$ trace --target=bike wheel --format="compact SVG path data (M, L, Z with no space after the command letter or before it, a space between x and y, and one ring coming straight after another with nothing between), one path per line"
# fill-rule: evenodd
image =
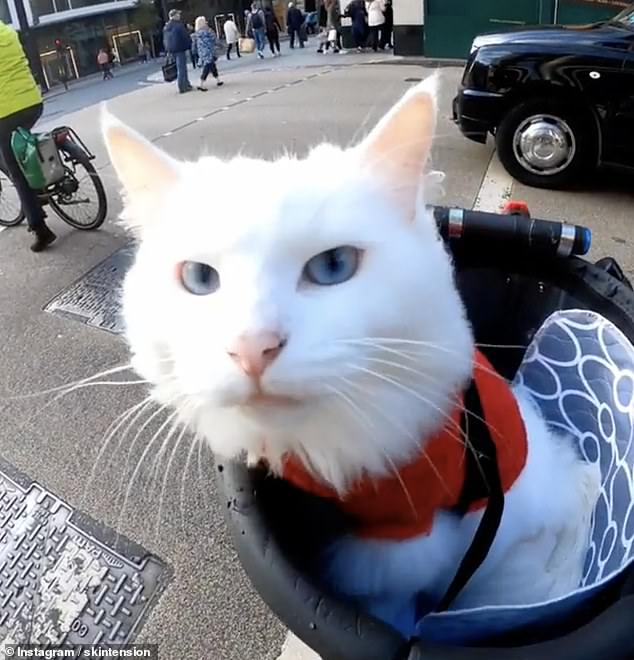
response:
M107 203L106 194L101 179L89 159L83 153L74 155L74 162L73 169L68 169L65 179L58 183L49 198L49 203L59 217L72 227L79 230L94 230L100 227L106 219L107 211Z
M9 227L19 225L25 219L20 198L16 187L6 173L0 168L0 226Z

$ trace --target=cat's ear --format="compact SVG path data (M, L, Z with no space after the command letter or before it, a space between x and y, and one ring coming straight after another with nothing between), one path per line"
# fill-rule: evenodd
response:
M383 182L386 189L404 209L409 216L415 210L418 192L424 175L424 169L429 157L436 126L438 75L434 74L410 89L401 99L379 122L361 144L357 148L362 166L369 169L378 183Z
M124 212L123 218L136 229L150 219L151 210L166 191L175 184L179 176L179 163L153 145L145 138L134 130L124 124L103 108L101 120L103 136L112 165L124 189L126 204L132 213Z

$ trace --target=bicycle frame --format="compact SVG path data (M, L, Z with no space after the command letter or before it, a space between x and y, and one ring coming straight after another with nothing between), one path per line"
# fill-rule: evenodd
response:
M63 146L71 151L70 144L82 150L89 160L94 160L95 156L88 148L75 131L71 127L65 126L55 128L52 132L53 137L56 145L61 152Z

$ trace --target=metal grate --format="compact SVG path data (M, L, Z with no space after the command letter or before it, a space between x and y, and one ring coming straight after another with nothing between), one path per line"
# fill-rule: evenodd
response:
M165 564L139 546L88 520L46 489L34 482L24 487L0 471L0 657L4 657L6 644L33 643L49 645L70 644L74 645L127 643L132 640L161 593L170 575ZM125 555L106 544L107 537L126 547Z
M59 294L45 307L45 311L62 315L90 326L120 335L123 331L119 293L125 274L132 263L135 249L133 245L129 245L115 252L87 273L79 280Z

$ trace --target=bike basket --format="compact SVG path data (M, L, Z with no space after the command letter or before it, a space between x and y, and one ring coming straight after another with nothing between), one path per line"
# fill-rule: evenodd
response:
M50 133L39 134L33 133L26 129L19 128L12 134L11 146L18 164L30 187L36 190L42 190L62 179L65 172L54 138Z
M580 586L569 594L536 604L482 607L424 614L410 637L370 615L356 603L331 592L323 582L318 568L322 548L348 530L348 522L332 503L302 491L260 469L218 458L216 467L221 502L241 562L257 591L287 627L325 660L576 660L632 660L634 653L634 481L634 292L611 259L593 264L578 258L549 260L517 257L511 253L466 250L454 251L456 279L478 342L500 374L527 387L548 423L576 442L583 458L600 466L603 487L594 513L593 531Z

